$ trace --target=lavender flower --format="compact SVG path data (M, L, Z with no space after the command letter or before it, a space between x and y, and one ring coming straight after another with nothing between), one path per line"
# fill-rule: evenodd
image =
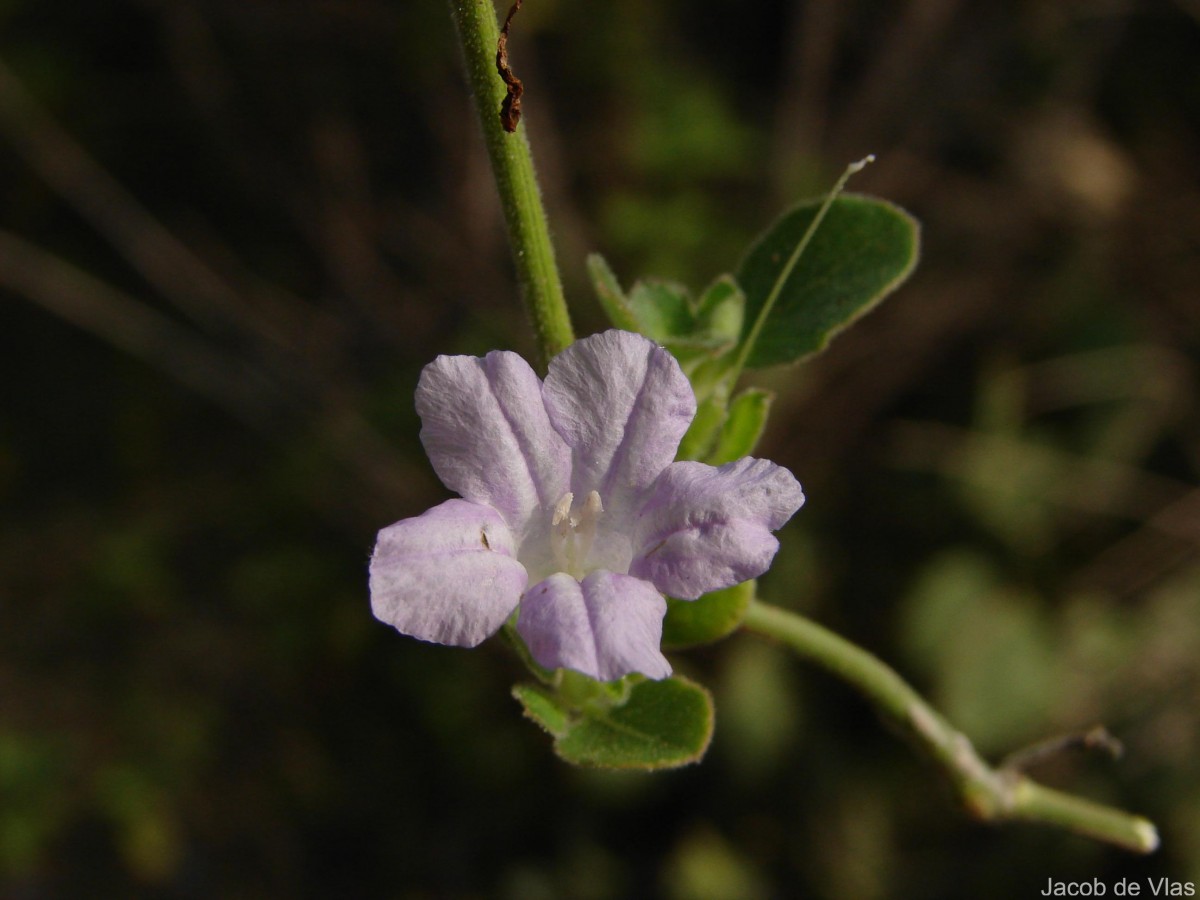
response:
M462 496L380 530L370 566L371 602L376 617L416 639L472 647L497 631L519 605L516 628L540 666L569 668L605 682L636 671L657 680L672 671L660 648L666 594L685 600L756 577L768 568L779 546L773 535L804 502L800 486L789 471L766 460L746 458L719 467L671 460L697 409L691 386L673 356L646 338L629 332L610 331L577 342L552 360L544 384L518 354L497 350L484 357L440 356L424 369L416 393L422 441L441 482Z

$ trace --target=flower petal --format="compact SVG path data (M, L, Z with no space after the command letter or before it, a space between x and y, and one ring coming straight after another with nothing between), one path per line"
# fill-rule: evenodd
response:
M768 568L779 545L770 532L779 529L804 502L801 487L790 471L766 460L745 458L716 468L696 462L675 462L663 472L639 516L638 533L640 548L630 566L630 574L645 579L670 596L688 599L759 576Z
M666 610L665 600L653 586L643 580L598 569L579 582L565 573L554 574L529 590L521 602L517 628L535 660L546 668L569 668L602 681L611 681L635 671L657 680L671 674L670 665L660 651L663 618Z
M633 510L634 502L672 460L682 437L695 414L696 404L691 385L672 356L647 338L627 332L612 330L576 342L551 361L543 392L550 420L572 451L572 489L577 497L584 497L592 490L598 490L606 510L619 516Z
M370 564L369 581L373 615L404 633L428 642L473 647L497 631L516 606L528 580L525 569L514 557L513 535L495 509L453 498L416 517L403 520L380 531Z
M552 509L568 488L570 453L550 423L542 400L541 383L529 365L517 353L495 351L482 358L466 356L440 356L423 369L416 394L416 408L422 420L421 440L440 481L469 501L492 507L500 512L520 540L536 508Z

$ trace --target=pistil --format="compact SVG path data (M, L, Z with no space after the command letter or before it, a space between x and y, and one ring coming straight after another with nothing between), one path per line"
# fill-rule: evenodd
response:
M597 531L597 521L604 508L598 492L593 490L588 495L578 515L570 515L575 495L570 492L566 493L555 506L552 517L551 543L555 562L561 570L580 580L583 576L587 560L593 548Z

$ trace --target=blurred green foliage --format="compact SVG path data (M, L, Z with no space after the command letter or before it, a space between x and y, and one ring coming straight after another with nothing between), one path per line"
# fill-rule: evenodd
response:
M778 393L762 453L796 471L810 500L787 530L763 596L816 617L899 665L995 758L1036 739L1105 722L1127 745L1122 763L1063 756L1038 768L1040 778L1143 813L1160 822L1165 848L1146 860L1038 829L983 830L959 818L939 785L847 690L747 636L674 657L677 669L714 689L717 736L703 765L654 777L568 769L508 694L520 668L498 645L467 653L407 641L370 619L364 568L375 530L445 497L419 450L411 390L432 355L510 347L530 355L486 167L442 2L9 2L0 7L0 369L7 388L0 426L0 890L12 896L980 897L1029 896L1049 878L1200 877L1200 541L1198 384L1200 245L1200 22L1191 3L905 3L529 2L513 33L512 63L527 85L526 114L580 331L603 327L586 281L585 254L601 249L625 281L650 274L699 286L734 268L749 241L781 208L822 191L851 159L880 157L853 186L905 206L923 222L924 260L911 283L802 370L768 370L760 382Z

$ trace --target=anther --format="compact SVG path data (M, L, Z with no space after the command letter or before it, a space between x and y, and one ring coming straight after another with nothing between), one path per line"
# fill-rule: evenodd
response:
M557 527L565 521L569 521L570 510L574 499L572 492L567 492L560 500L557 504L553 512L552 525Z
M571 504L575 502L575 494L569 491L563 494L563 499L559 500L558 505L554 506L554 516L550 521L553 527L558 529L560 534L571 534ZM558 528L565 522L567 528Z
M555 563L564 571L576 577L582 577L582 571L592 550L597 532L597 520L604 510L600 495L594 489L588 495L577 515L571 516L574 495L568 491L558 502L553 509L550 540Z

